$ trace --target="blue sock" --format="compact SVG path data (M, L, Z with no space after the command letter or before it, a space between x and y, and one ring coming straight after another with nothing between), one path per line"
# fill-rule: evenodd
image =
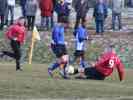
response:
M49 69L53 71L54 70L59 67L60 64L56 63L54 63L53 65L52 63L52 67L51 65Z
M81 68L85 68L85 64L84 60L81 60L80 62L80 66Z

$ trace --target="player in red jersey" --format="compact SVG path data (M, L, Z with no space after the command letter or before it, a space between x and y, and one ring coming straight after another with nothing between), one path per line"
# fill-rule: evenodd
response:
M13 25L9 26L9 27L5 33L7 38L10 40L10 45L13 51L14 52L7 51L3 51L0 53L0 57L2 57L6 55L7 56L14 58L16 61L16 71L18 70L22 70L20 65L21 51L21 47L24 43L25 39L26 29L24 25L25 23L25 19L21 17L21 18L18 19Z
M125 73L124 70L124 66L121 61L119 57L117 55L114 49L114 46L112 45L110 45L107 51L103 53L96 63L92 66L94 67L85 68L84 70L84 74L85 74L87 79L90 79L103 80L107 77L111 75L114 69L116 68L118 72L120 81L124 80ZM78 73L78 70L75 70L75 73ZM81 76L80 78L82 78Z

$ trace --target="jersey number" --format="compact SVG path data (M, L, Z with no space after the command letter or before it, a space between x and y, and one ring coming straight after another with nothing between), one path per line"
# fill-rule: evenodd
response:
M113 68L114 64L114 60L109 60L109 68Z

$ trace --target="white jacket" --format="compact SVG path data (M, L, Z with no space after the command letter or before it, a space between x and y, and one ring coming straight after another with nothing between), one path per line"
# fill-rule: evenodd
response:
M15 0L7 0L8 5L11 6L15 6Z

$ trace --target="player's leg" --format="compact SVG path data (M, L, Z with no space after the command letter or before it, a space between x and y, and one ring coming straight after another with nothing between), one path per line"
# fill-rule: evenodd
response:
M84 51L79 51L79 75L80 73L79 77L81 77L85 78L84 72L85 66L84 55Z
M104 80L105 78L102 74L97 71L95 67L88 67L90 68L85 68L84 73L85 74L87 79L101 80Z
M61 63L60 66L60 75L63 77L61 78L68 79L68 76L65 69L66 69L67 65L67 63Z
M60 66L59 59L60 55L59 57L58 46L54 44L51 44L52 51L56 56L57 58L55 62L53 63L51 63L53 64L48 67L48 74L52 77L53 77L53 73L52 72Z
M49 66L48 70L48 74L52 77L53 77L53 71L59 67L61 65L57 62L59 61L54 61L56 62L52 63L53 64Z
M63 78L66 79L68 78L66 71L67 70L65 70L69 61L69 57L67 53L67 51L65 45L61 45L60 44L59 49L60 63L60 73Z
M20 62L21 54L21 47L19 42L18 41L14 41L12 45L12 48L15 56L16 64L16 70L22 70L20 66Z

